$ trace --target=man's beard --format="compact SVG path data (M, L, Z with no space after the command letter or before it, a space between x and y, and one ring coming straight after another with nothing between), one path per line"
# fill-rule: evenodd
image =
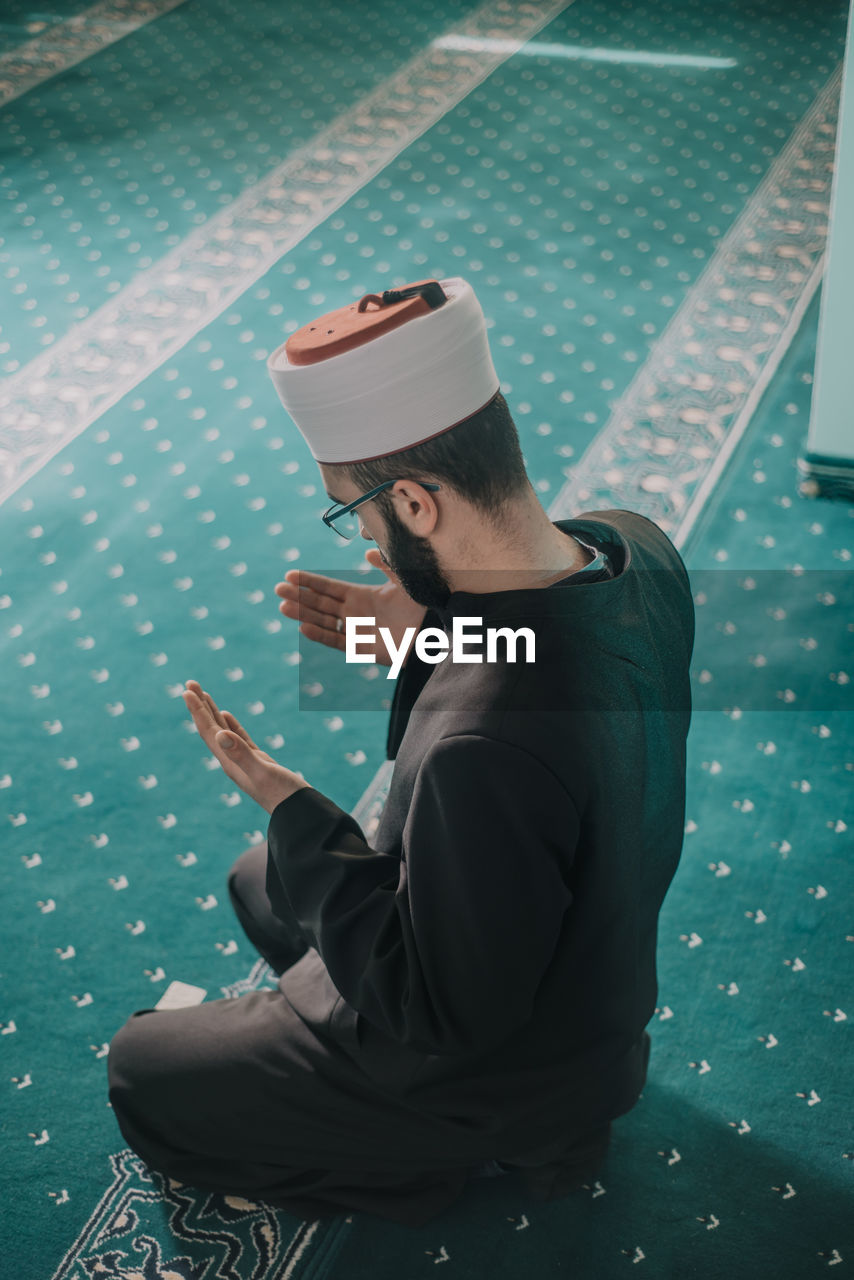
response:
M432 608L445 606L452 591L441 570L435 551L427 539L412 534L393 509L384 515L387 533L387 556L382 556L409 596L418 603Z

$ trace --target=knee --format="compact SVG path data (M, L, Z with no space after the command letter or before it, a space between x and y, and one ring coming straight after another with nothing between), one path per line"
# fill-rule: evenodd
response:
M167 1172L170 1148L170 1132L175 1126L165 1107L168 1103L158 1051L158 1036L150 1034L156 1018L143 1016L155 1011L143 1011L132 1016L111 1040L108 1057L108 1099L120 1131L131 1149L152 1168Z
M151 1051L146 1033L144 1013L137 1013L131 1016L110 1042L107 1064L110 1100L115 1105L116 1099L125 1099L140 1093L145 1087Z
M264 841L247 849L239 856L230 869L227 881L229 894L233 902L243 904L253 896L253 890L259 883L263 885L265 881L268 849L267 842Z
M133 1150L147 1159L146 1136L146 1118L153 1111L150 1066L151 1052L144 1026L145 1019L135 1013L116 1034L110 1044L107 1063L108 1079L108 1099L120 1130Z

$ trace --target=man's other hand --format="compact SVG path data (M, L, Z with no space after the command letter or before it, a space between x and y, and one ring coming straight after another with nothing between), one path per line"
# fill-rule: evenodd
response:
M284 580L276 585L274 592L283 599L278 609L285 616L300 622L300 631L308 639L344 651L346 642L344 626L348 617L372 617L376 619L376 661L383 665L392 665L392 658L378 632L379 627L387 627L396 645L401 645L407 627L419 628L427 610L410 597L394 574L385 564L378 549L370 548L365 557L372 567L381 569L389 581L383 584L367 585L347 582L299 569L288 570Z
M182 695L200 735L229 778L271 815L278 804L301 788L309 786L302 775L280 765L267 753L258 748L247 732L229 711L221 712L210 695L205 692L197 681L189 680Z

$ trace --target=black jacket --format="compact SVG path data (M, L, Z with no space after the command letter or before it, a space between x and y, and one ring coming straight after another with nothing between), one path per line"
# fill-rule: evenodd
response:
M536 662L426 665L412 653L399 679L390 719L388 754L396 759L389 796L371 846L354 819L314 788L303 788L276 807L269 824L268 894L284 916L295 915L318 960L309 981L304 965L280 978L280 988L309 1027L337 1042L376 1086L419 1109L493 1125L505 1148L548 1134L556 1119L611 1118L632 1107L644 1082L648 1044L643 1032L656 1007L656 936L659 910L680 858L685 815L685 742L690 720L689 666L694 636L694 610L687 573L676 548L655 524L634 512L616 510L587 513L557 526L607 550L616 575L609 581L568 580L542 589L453 594L446 607L424 620L451 628L454 616L481 616L484 626L530 627L536 636Z

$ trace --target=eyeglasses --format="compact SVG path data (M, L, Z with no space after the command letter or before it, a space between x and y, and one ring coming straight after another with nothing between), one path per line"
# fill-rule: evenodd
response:
M355 536L359 530L359 523L358 516L353 514L360 505L372 499L398 481L395 479L384 482L352 502L345 504L335 504L322 515L323 522L342 538L348 540ZM441 485L434 483L417 481L425 489L431 491L440 491Z

